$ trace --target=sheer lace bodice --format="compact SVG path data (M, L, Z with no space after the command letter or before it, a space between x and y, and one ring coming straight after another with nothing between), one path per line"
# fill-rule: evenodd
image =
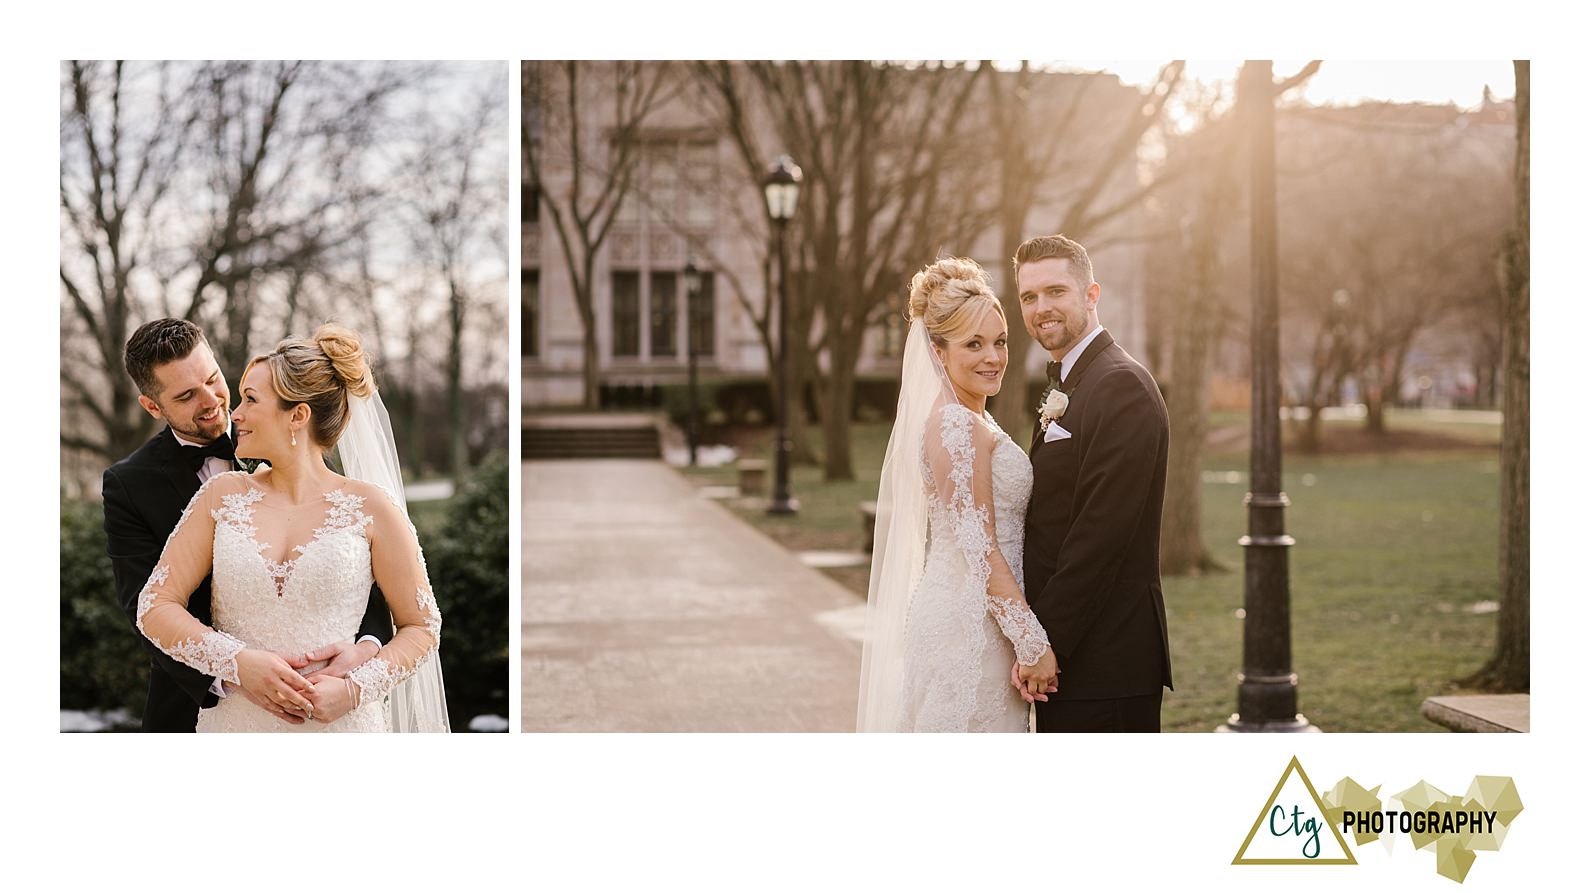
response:
M296 656L334 642L352 642L367 607L372 582L380 584L398 629L391 642L347 676L360 690L360 706L332 724L286 725L237 695L200 714L199 731L385 731L384 697L436 651L441 622L413 527L388 494L373 485L344 480L317 504L293 506L246 473L234 472L212 477L193 498L173 532L138 602L138 628L163 651L203 672L237 684L237 654L247 647ZM212 575L213 630L187 612L187 598L207 573ZM313 664L301 673L308 678L318 666Z
M1046 636L1022 597L1023 526L1032 483L1032 470L1027 455L987 415L979 417L957 403L941 407L930 419L922 438L921 471L929 508L929 539L922 577L912 597L906 622L905 693L899 726L902 730L1023 731L1027 728L1028 705L1008 683L1012 662L1035 664L1048 647Z

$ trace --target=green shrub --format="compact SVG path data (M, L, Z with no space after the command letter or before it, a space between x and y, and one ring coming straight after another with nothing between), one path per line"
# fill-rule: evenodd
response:
M134 717L141 716L148 682L148 657L128 619L117 603L111 564L107 554L101 505L97 502L61 500L60 543L60 586L61 648L60 705L62 709L95 710L125 709Z
M508 530L509 516L509 468L505 452L490 455L450 501L445 519L434 536L427 536L425 544L430 579L443 616L442 655L450 718L455 731L464 731L473 716L490 713L507 718L509 666L507 627L509 576Z

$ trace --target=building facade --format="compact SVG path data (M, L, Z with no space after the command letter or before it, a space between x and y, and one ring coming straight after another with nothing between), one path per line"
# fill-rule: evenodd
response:
M683 89L658 104L635 134L636 156L630 187L594 257L590 277L598 390L605 394L685 382L692 342L703 380L767 377L768 352L756 320L768 307L767 211L732 138L691 90ZM548 208L529 184L522 195L522 391L525 409L579 406L584 396L585 328L576 298L575 275L556 228L570 225L566 208ZM577 167L590 183L611 171L615 151L611 138L615 104L612 94L622 72L596 70L576 103L549 103L547 94L526 88L526 139L538 140L539 170L549 194L570 195ZM1117 237L1088 245L1103 292L1100 318L1129 351L1139 352L1144 338L1142 242ZM1092 105L1123 116L1141 107L1141 94L1108 75L1046 74L1036 77L1033 101L1062 105L1085 93ZM900 313L878 313L867 335L857 370L859 378L898 376L905 327ZM972 256L990 271L1002 296L1013 286L1008 249L1001 246L997 227L989 226L969 245L941 246L942 253ZM1067 176L1074 176L1075 165L1032 187L1040 196L1028 217L1027 236L1055 232L1063 215ZM1126 157L1112 172L1097 206L1105 208L1137 187L1138 159ZM1047 358L1036 348L1024 362L1030 374L1039 374ZM686 266L700 270L700 287L692 293L686 289ZM1126 214L1112 222L1111 232L1130 232L1133 219ZM583 133L578 152L554 147L572 145L567 128ZM904 273L897 305L903 313L910 272ZM577 121L569 122L567 109L577 106ZM528 185L536 172L522 171Z

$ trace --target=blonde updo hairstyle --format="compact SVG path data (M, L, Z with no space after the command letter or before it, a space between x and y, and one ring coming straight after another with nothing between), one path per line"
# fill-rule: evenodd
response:
M292 338L281 341L272 352L252 359L248 367L260 362L270 370L273 388L284 411L302 402L310 409L309 434L315 443L327 451L334 447L349 422L349 397L368 397L376 392L375 383L358 335L345 327L329 323L320 327L310 339Z
M991 279L983 268L973 260L962 257L941 258L925 267L912 278L907 316L908 320L921 319L934 344L941 348L969 340L990 309L997 312L1002 322L1006 320L1004 311L992 288Z

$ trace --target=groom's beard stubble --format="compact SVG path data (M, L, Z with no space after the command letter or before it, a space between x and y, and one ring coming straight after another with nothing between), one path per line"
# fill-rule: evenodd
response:
M192 429L185 430L172 423L168 417L167 421L174 433L189 441L208 445L223 435L229 433L230 427L229 416L223 415L218 427L214 425L210 426L213 430Z
M1053 329L1046 331L1040 329L1034 333L1034 339L1045 350L1053 354L1063 355L1080 342L1086 331L1086 319L1074 317L1070 315L1060 315L1058 318L1060 325ZM1034 322L1041 324L1049 321L1055 317L1047 317Z

